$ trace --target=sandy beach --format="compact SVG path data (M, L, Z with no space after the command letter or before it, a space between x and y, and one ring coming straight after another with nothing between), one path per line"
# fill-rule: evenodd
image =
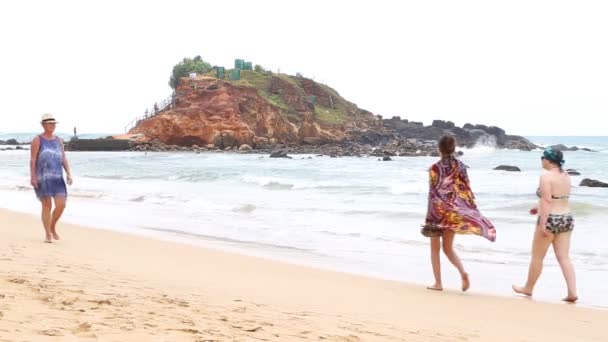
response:
M475 294L475 274L472 274L473 290L465 295L456 291L430 292L418 286L320 270L191 246L65 224L60 227L61 241L51 244L42 243L42 232L37 217L0 209L0 229L4 240L0 255L0 341L79 341L85 339L105 341L283 341L313 340L344 341L606 341L608 337L602 324L608 320L608 311L583 308L575 305L542 303L520 298L503 298Z

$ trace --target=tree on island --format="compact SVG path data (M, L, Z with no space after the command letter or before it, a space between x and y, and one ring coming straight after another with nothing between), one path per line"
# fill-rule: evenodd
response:
M211 65L203 60L200 55L199 55L191 59L189 58L185 58L180 62L173 67L173 71L169 83L172 89L176 89L179 84L181 77L187 77L190 73L194 72L198 74L203 74L208 72L212 69Z
M259 64L256 64L254 67L254 69L256 72L263 73L267 71Z

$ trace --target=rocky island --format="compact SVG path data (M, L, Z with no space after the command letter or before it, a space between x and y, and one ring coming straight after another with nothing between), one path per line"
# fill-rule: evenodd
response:
M436 152L435 144L440 135L449 134L456 136L460 145L470 147L483 140L500 148L531 150L538 147L521 136L507 135L505 131L497 127L469 124L459 127L449 121L435 120L428 126L395 116L388 119L370 112L345 99L335 89L298 74L294 76L268 71L259 66L253 68L240 60L235 60L235 68L227 71L221 67L210 67L197 56L193 59L186 59L175 66L170 83L175 93L160 106L155 104L154 109L136 120L125 135L111 139L100 139L96 141L73 141L68 144L70 150L104 150L107 144L109 150L173 151L180 150L234 150L263 153L280 149L293 153L314 153L340 156L350 155L430 155ZM128 143L107 142L103 140L127 140Z

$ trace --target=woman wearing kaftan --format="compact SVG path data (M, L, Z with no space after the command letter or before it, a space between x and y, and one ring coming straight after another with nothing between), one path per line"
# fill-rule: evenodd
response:
M456 142L452 136L443 136L439 143L439 148L442 158L429 169L429 183L428 208L425 223L421 231L423 235L431 238L431 258L435 279L435 284L427 288L434 290L443 290L440 269L440 251L442 247L449 260L460 272L462 279L462 290L466 291L470 287L468 276L458 256L452 247L455 234L469 234L480 235L491 241L495 241L496 231L492 223L479 212L475 203L475 197L471 189L467 172L467 166L453 156Z

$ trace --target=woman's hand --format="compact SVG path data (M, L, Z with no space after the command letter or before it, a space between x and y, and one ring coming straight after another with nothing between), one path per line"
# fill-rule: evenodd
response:
M32 177L31 180L31 184L35 190L36 189L38 188L38 182L36 178Z
M67 175L67 183L70 187L73 183L73 179L71 175Z
M543 236L548 237L550 236L550 234L547 229L545 225L538 224L537 228Z

